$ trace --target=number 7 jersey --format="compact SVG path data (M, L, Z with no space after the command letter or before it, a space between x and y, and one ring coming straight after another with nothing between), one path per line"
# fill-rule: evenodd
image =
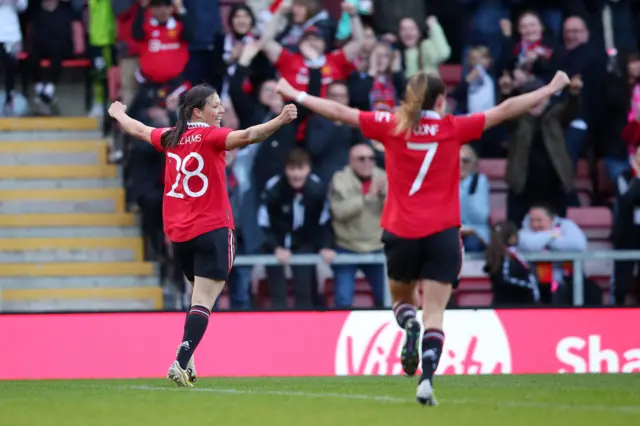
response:
M163 206L163 219L165 232L172 242L184 242L210 231L224 227L234 229L232 213L227 188L226 174L225 145L227 136L233 129L210 127L203 123L189 123L187 131L182 135L178 145L165 151L161 144L161 136L171 128L155 128L151 134L151 143L159 151L166 153L165 166Z
M388 180L387 197L381 218L381 228L403 238L422 238L453 227L460 227L460 201L459 194L460 172L460 149L463 144L481 138L484 129L485 117L483 113L466 116L446 116L442 118L435 111L422 111L420 121L410 133L395 134L396 119L394 114L382 111L360 113L360 127L365 137L382 143L385 150L385 161Z

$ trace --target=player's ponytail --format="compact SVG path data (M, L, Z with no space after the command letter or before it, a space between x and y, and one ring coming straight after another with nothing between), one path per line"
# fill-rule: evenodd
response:
M401 105L396 113L396 123L395 134L407 133L416 126L420 122L421 112L424 110L429 110L433 109L439 96L445 94L445 86L439 76L422 72L418 72L409 79L406 89L405 98Z
M506 254L507 247L517 242L517 228L513 223L506 221L500 221L493 226L491 230L490 241L485 253L486 264L485 269L487 273L491 274L498 273L502 265L503 259Z
M184 94L184 99L178 110L178 119L174 128L164 133L161 139L161 144L165 150L174 147L178 145L182 136L188 130L188 123L192 118L193 113L195 109L203 110L209 98L217 93L214 89L207 85L199 85L192 88Z
M177 146L182 136L186 131L188 127L188 118L186 114L185 107L184 105L180 105L178 112L178 119L176 124L174 128L166 132L162 135L161 142L162 145L165 150Z

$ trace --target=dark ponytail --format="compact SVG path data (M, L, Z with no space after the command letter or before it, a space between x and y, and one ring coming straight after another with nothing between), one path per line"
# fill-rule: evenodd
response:
M180 105L178 112L178 119L176 124L174 128L166 132L162 135L161 140L162 147L166 150L177 146L182 136L186 131L188 127L188 117L187 117L184 105Z
M485 271L490 274L494 274L499 271L509 243L509 241L512 237L517 236L518 229L513 223L506 221L500 221L493 226L491 230L490 241L485 253L486 261Z
M193 87L184 94L184 98L178 110L178 120L176 126L172 129L164 133L161 138L161 144L164 150L175 147L179 144L181 138L188 128L188 122L191 118L195 109L203 110L209 98L217 93L211 86L203 84Z

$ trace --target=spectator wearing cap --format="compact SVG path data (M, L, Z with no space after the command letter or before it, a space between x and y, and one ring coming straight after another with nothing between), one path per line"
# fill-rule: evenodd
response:
M385 172L375 166L374 150L367 144L359 144L350 149L349 164L333 176L328 197L332 214L332 223L336 245L336 253L360 254L382 253L382 246L379 224L387 191L387 180ZM384 302L385 275L383 266L376 264L333 265L335 296L335 305L339 308L350 308L353 303L356 272L361 269L371 286L375 307L382 307Z
M538 203L544 203L550 205L552 209L562 216L566 214L568 193L573 189L574 170L564 140L564 129L579 114L580 102L579 96L582 85L580 77L573 77L567 96L551 100L546 100L537 105L526 114L507 123L509 138L506 180L509 188L507 199L508 219L514 223L520 224L531 206ZM503 96L510 96L514 91L514 81L506 74L498 82ZM527 93L542 87L544 83L538 79L525 83L521 88L521 93Z

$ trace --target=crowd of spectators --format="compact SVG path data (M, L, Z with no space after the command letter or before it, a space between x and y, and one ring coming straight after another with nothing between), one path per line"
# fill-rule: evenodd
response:
M55 113L55 89L60 77L62 59L87 54L95 71L92 116L103 115L104 77L113 64L118 64L117 93L134 117L157 128L174 124L182 93L194 84L209 83L219 92L226 111L223 126L243 128L263 122L278 114L284 102L275 91L275 79L282 75L298 88L360 109L392 111L401 101L407 78L419 71L437 72L443 63L463 64L459 83L450 89L450 113L463 114L485 111L510 96L531 91L548 82L559 68L572 78L570 89L531 110L529 114L493 130L461 150L460 195L464 245L468 252L486 252L488 273L498 302L547 303L568 301L571 272L566 264L526 265L519 253L530 251L585 251L588 243L583 231L566 216L567 208L580 203L573 183L578 160L586 155L604 159L606 175L617 189L613 241L615 248L639 248L640 234L632 232L640 223L637 176L640 160L635 148L640 141L640 65L638 30L640 3L633 0L457 0L453 1L369 0L326 1L318 0L251 0L244 2L217 0L0 0L0 56L5 76L4 115L21 115L29 108L14 84L19 72L28 73L33 83L33 110L41 115ZM386 192L384 152L379 143L365 139L359 131L301 110L297 126L287 126L262 143L228 155L229 188L238 233L238 254L273 253L284 267L267 267L271 308L285 308L288 293L285 269L293 253L318 253L329 266L336 253L381 253L378 224ZM172 258L161 229L163 155L138 140L115 142L111 158L126 163L127 204L141 213L151 259ZM384 270L379 265L332 265L336 307L351 307L357 270L363 273L371 287L375 306L383 304ZM490 183L477 164L483 158L507 158L507 221L490 224ZM292 266L291 273L295 307L306 308L322 305L314 266ZM231 307L251 308L251 268L236 267L230 280ZM617 262L614 275L616 303L622 304L634 270L633 262ZM182 288L182 280L170 266L163 272ZM597 304L597 289L588 286L587 296ZM222 6L232 4L223 23ZM30 66L22 71L23 58Z

